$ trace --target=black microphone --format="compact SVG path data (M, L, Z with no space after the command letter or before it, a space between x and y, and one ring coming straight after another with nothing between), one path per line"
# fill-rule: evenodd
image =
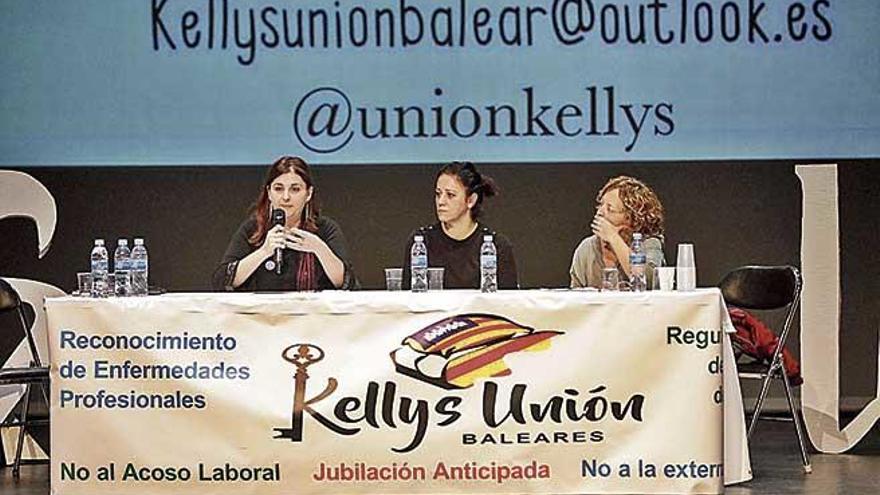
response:
M284 225L286 220L285 210L281 209L273 209L272 212L271 219L272 227L279 225ZM281 275L282 269L282 248L276 248L275 253L275 271L277 275Z

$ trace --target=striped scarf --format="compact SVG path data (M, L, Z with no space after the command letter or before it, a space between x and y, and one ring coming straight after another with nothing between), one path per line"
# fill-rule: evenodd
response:
M297 270L296 283L296 290L301 291L313 291L317 290L317 283L315 269L315 255L312 253L304 253L300 253Z

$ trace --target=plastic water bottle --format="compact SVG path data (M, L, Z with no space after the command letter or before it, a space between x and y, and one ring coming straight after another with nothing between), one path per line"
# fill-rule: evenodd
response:
M424 242L424 237L421 235L416 235L411 250L411 288L412 292L427 292L428 288L427 274L428 262L427 248Z
M480 249L480 267L481 271L480 290L485 293L497 291L497 252L492 235L484 235L482 245Z
M120 276L116 278L115 289L115 295L124 297L131 295L131 287L130 283L131 271L131 252L129 248L127 239L120 238L114 253L114 271ZM128 273L128 279L121 277L122 273Z
M95 239L94 246L91 252L91 272L93 283L91 297L106 297L108 289L108 270L109 258L107 250L104 245L104 239Z
M148 273L148 254L142 238L134 238L134 247L131 253L131 270L132 294L136 296L146 296L148 293L148 282L149 278Z
M127 239L120 238L114 253L114 270L131 270L131 251L129 248Z
M637 292L645 291L647 286L646 279L646 255L643 248L642 241L642 237L641 233L634 233L633 235L630 256L630 264L631 274L630 278L632 291Z

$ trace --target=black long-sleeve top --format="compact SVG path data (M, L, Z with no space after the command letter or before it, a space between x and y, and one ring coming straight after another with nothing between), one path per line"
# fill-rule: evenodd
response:
M497 255L497 281L499 289L517 289L519 286L516 263L511 242L502 234L496 233L481 223L472 234L463 240L458 240L448 237L438 223L417 230L412 233L406 246L403 268L403 289L409 289L411 281L410 263L411 249L415 235L420 234L424 236L428 254L428 263L430 267L444 267L444 288L453 289L478 289L480 285L480 251L484 234L493 234Z
M282 271L279 276L274 270L267 270L262 264L244 283L237 287L233 287L232 283L240 260L259 248L248 243L248 239L256 227L256 222L252 217L243 222L233 236L219 265L213 273L212 282L214 290L265 291L293 291L302 290L297 285L297 270L299 259L304 253L290 249L284 249L282 253ZM328 217L320 217L317 221L318 230L317 234L343 263L345 268L343 282L339 289L358 289L358 283L349 261L347 245L342 231L338 224ZM336 289L316 257L315 262L315 272L318 290Z

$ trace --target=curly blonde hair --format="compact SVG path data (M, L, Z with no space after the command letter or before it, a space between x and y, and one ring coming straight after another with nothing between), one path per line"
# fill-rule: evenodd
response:
M653 190L646 184L634 178L627 176L618 176L609 180L599 192L596 199L597 203L601 202L603 196L608 192L616 189L625 208L625 212L631 224L632 232L639 232L646 237L658 237L664 234L664 209L659 199Z

